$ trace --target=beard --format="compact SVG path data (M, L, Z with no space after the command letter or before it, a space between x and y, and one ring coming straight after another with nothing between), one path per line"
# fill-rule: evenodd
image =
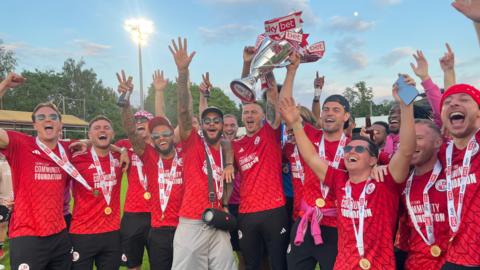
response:
M160 154L165 156L171 153L174 147L174 144L173 143L169 143L167 148L163 150L159 147L156 144L155 147L156 149Z
M202 132L204 136L205 140L208 143L206 144L212 145L218 142L220 139L222 135L222 133L220 130L214 138L209 138L205 130L202 130Z

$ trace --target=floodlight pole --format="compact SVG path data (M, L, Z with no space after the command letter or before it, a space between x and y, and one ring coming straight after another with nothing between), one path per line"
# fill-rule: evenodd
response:
M140 86L140 109L143 110L144 110L144 101L143 84L143 74L142 61L141 46L141 42L139 42L138 43L138 49L139 67ZM139 35L140 37L140 41L141 41L141 33L139 27L138 28Z

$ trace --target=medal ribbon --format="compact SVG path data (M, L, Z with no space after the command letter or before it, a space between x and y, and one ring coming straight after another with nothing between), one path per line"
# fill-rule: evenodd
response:
M296 168L300 177L302 185L303 183L304 185L304 172L303 167L301 163L299 154L297 145L296 147L295 145L293 156L294 154L295 166ZM323 195L323 192L322 193Z
M165 173L162 159L160 156L157 164L158 168L158 176L159 192L160 204L162 212L164 214L168 203L175 177L178 163L178 156L176 152L170 170L168 174Z
M222 174L221 174L223 166L222 148L220 145L220 151L219 149L220 155L220 167L216 165L212 154L206 142L204 140L204 144L208 158L212 167L213 175L215 182L216 191L218 200L221 200L223 195L223 187Z
M459 228L461 220L461 214L463 205L463 201L466 189L470 167L471 157L473 153L473 150L476 144L475 134L469 141L463 160L463 163L461 169L461 178L457 209L455 209L455 205L453 192L452 179L452 165L453 145L453 141L450 141L447 147L446 152L446 164L447 166L446 171L447 193L447 204L448 208L449 224L451 229L453 233L457 232Z
M57 144L61 157L61 158L56 155L53 151L40 141L38 137L36 139L36 143L38 147L69 175L89 190L92 189L88 183L78 171L70 162L63 147L60 143Z
M424 217L427 237L424 236L419 225L410 200L410 193L414 174L414 170L411 174L406 183L405 192L406 205L408 210L408 213L411 219L415 229L421 237L426 244L430 246L435 242L434 229L434 222L428 192L430 188L434 185L442 169L441 163L438 159L428 181L423 190L423 196Z
M137 169L137 172L139 179L140 182L145 191L147 191L148 187L147 177L146 176L143 172L143 163L139 157L135 154L133 154L132 157L133 162L134 162Z
M354 201L352 197L352 188L350 182L351 181L347 181L345 188L345 192L348 202L349 212L351 216L352 221L356 240L356 244L360 257L364 258L364 243L363 238L364 224L365 214L366 198L365 200L366 195L366 191L367 187L371 180L370 177L366 182L366 183L360 196L359 201L359 222L358 231L356 224L353 211L353 207Z
M109 152L110 174L106 175L103 171L98 156L95 151L93 147L92 147L90 152L99 178L100 182L100 186L105 200L108 206L109 204L110 206L111 196L112 190L114 185L114 181L116 177L114 165L115 162L113 156L111 152ZM106 178L110 178L108 182Z
M338 146L337 147L335 156L333 161L328 161L329 165L335 168L336 169L338 169L341 160L344 156L344 146L346 145L346 141L347 139L344 133L343 132ZM322 135L321 141L318 148L320 158L326 161L327 161L325 147L324 139L324 135ZM322 195L325 200L327 196L329 191L329 187L324 185L322 182L320 185Z

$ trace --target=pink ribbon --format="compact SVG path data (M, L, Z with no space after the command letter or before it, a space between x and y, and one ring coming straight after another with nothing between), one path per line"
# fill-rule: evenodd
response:
M302 244L306 233L309 220L311 220L310 225L311 233L314 240L315 245L323 244L323 240L321 234L320 222L323 216L335 217L337 216L337 212L335 208L319 208L315 206L313 207L309 206L304 200L302 200L301 209L304 213L298 225L296 234L294 244L298 246Z

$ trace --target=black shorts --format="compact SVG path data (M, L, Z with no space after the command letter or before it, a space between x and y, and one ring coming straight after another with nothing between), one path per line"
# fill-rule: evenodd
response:
M336 227L321 226L321 233L324 244L316 245L311 234L310 224L308 224L303 243L297 247L294 243L294 241L300 220L300 217L293 225L290 238L290 243L287 252L288 269L300 269L298 270L315 269L318 262L321 269L333 269L337 254L337 248L338 234Z
M173 241L176 227L162 227L158 228L151 228L148 238L148 250L150 266L150 269L167 270L171 269L173 260Z
M122 251L124 255L122 259L126 259L126 266L129 268L133 268L141 265L143 260L145 246L148 249L147 243L148 235L151 225L151 213L141 213L125 212L122 218L120 232L121 237Z
M408 255L408 252L402 250L397 248L395 248L394 255L395 255L396 267L397 270L404 270L404 266Z
M286 254L289 239L287 211L284 206L274 209L252 213L240 214L238 219L239 235L239 240L240 246L245 262L246 269L259 269L266 250L268 252L271 268L274 270L280 270L287 269Z
M230 231L230 235L231 237L230 239L232 247L234 251L240 251L239 241L238 234L238 228L233 229L235 230ZM238 221L239 206L238 204L229 204L228 207L229 213L232 214Z
M442 266L441 270L480 270L480 266L475 266L469 267L456 264L448 262L447 262Z
M63 229L60 233L45 237L25 236L17 237L10 239L10 265L11 269L26 269L30 270L43 269L48 269L59 270L70 269L72 263L71 256L72 246L67 231Z
M96 267L99 270L118 270L120 266L121 254L120 234L118 230L112 232L93 234L70 234L71 239L73 246L73 251L72 258L73 262L71 270L92 270L94 262Z

